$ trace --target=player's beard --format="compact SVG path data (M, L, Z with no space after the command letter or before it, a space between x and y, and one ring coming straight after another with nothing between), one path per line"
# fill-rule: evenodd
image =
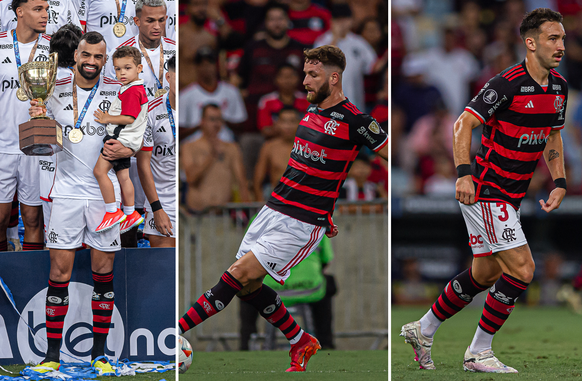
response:
M322 103L325 99L331 95L331 91L328 80L319 88L320 89L313 92L315 93L310 93L307 95L307 99L310 103L314 104L318 104Z
M101 72L101 68L96 68L98 69L94 72L96 73L89 73L84 70L84 66L86 65L77 65L77 70L82 77L88 80L90 80L94 79L99 76Z

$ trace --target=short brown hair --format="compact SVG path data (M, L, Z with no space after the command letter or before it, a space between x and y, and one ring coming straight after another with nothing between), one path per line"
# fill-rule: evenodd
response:
M345 70L346 64L346 59L344 54L341 49L335 46L331 45L326 45L311 49L305 49L304 52L305 62L315 63L320 62L325 66L334 66L340 69L340 75Z
M561 23L563 19L562 15L558 12L552 10L548 8L538 8L525 14L520 26L520 35L523 40L530 34L530 31L537 31L542 24L546 22L557 22Z
M133 58L133 60L136 66L140 65L141 63L141 52L137 48L130 46L121 46L113 53L112 58L113 60L121 58L129 57Z

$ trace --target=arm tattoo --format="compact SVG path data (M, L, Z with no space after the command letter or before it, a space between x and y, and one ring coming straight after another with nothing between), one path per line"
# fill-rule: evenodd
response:
M552 149L552 150L549 151L549 157L548 162L553 160L554 159L558 158L560 156L558 152L557 151Z

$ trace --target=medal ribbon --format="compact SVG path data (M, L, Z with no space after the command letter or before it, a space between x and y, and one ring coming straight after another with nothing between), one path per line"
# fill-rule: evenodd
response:
M122 5L120 6L119 0L115 0L117 8L118 16L117 22L125 23L124 22L124 17L126 8L127 0L122 0Z
M171 126L174 138L175 139L176 138L175 129L175 124L173 115L170 103L169 96L169 92L167 95L166 102L166 106L168 114L168 116Z
M92 89L90 94L81 112L81 115L78 115L77 94L77 90L76 79L74 79L73 84L73 102L75 129L79 129L83 119L96 93L97 89L99 85L99 79Z
M13 40L13 44L17 67L20 68L21 64L18 41L17 38L16 31L14 28L12 31ZM36 41L34 46L31 51L28 62L31 62L34 58L38 43L41 37L41 33L39 33L39 35Z
M163 85L160 81L160 77L161 78L163 82L163 69L164 61L162 43L160 40L159 50L160 48L159 70L159 78L158 77L157 78L152 64L152 63L146 50L139 42L139 38L138 40L138 45L151 70L153 75L156 80L158 89L163 89Z

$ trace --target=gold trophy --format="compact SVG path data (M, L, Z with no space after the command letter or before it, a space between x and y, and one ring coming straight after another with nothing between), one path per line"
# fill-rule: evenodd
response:
M19 125L20 150L27 155L44 156L51 156L57 149L56 145L62 150L62 128L60 124L45 115L34 117L27 122ZM54 90L57 72L58 57L58 53L50 53L48 61L36 61L27 63L20 66L19 70L19 75L20 85L29 100L38 100L38 107L44 108L46 114L46 108L45 103L51 96Z

